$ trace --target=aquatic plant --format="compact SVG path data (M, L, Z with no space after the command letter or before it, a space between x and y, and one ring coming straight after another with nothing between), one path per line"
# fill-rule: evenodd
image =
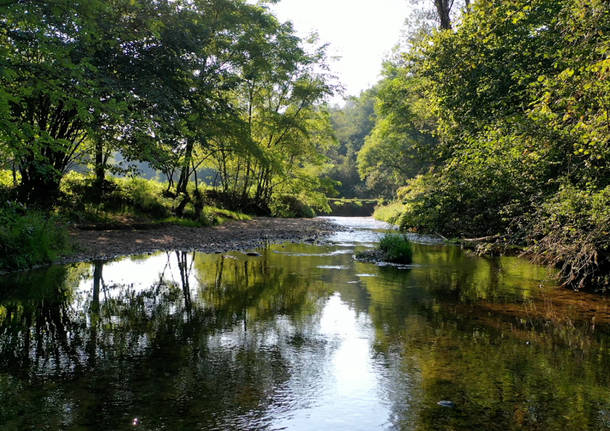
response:
M412 247L410 242L406 235L396 234L387 234L382 237L379 244L379 248L384 254L384 260L394 263L408 264L412 262Z

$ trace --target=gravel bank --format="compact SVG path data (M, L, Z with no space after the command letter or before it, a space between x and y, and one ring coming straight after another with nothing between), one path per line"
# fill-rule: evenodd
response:
M233 250L251 250L267 243L298 242L314 242L342 228L326 220L316 219L255 218L249 221L231 221L219 226L195 228L176 226L167 226L151 229L113 230L71 230L70 234L74 243L77 247L76 253L68 257L60 259L57 263L66 263L95 260L107 260L120 256L170 250L195 251L210 253L218 253Z

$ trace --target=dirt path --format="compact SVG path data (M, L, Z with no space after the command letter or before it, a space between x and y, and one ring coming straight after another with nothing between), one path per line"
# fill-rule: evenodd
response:
M69 257L60 259L60 263L65 263L100 259L104 260L124 255L145 253L163 250L194 250L211 253L233 250L249 250L260 246L267 242L278 243L292 241L305 241L312 242L339 229L337 225L322 219L299 219L257 218L249 221L231 221L219 226L196 228L177 226L168 226L152 229L112 230L73 230L69 233L77 247L76 253Z

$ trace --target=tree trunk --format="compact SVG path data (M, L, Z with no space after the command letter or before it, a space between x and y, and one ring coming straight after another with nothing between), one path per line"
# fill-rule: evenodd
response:
M184 160L182 165L179 179L177 185L177 194L187 193L187 187L191 172L190 167L191 166L192 154L194 145L192 141L188 140L186 146Z
M433 0L437 11L438 19L439 17L440 28L444 30L451 29L451 22L450 15L451 9L453 5L454 0Z
M95 183L94 188L97 195L96 197L98 202L102 202L105 176L105 161L103 143L99 140L95 145L95 164L94 168L95 174Z

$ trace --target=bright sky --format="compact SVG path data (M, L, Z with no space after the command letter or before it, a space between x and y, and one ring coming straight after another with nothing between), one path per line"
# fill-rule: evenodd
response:
M331 63L331 70L338 77L345 89L345 95L357 95L363 90L370 87L378 81L383 59L389 54L394 45L399 42L401 31L409 10L408 0L283 0L270 8L281 21L291 21L300 36L308 36L313 30L319 34L320 42L330 43L329 56L338 56L342 58ZM335 98L332 102L338 103L341 98Z

